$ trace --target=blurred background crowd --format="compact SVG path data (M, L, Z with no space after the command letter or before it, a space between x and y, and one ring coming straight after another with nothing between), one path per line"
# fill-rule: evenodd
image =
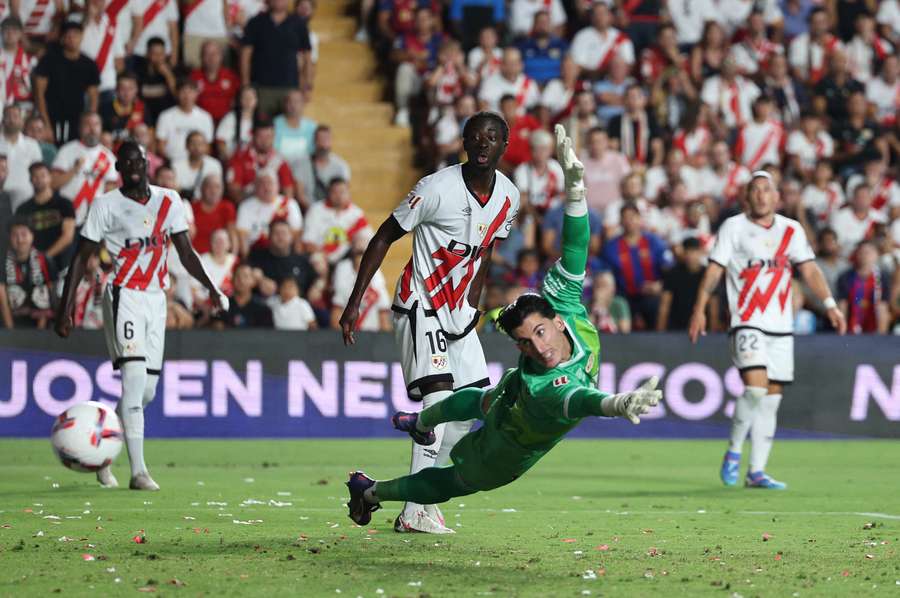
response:
M565 124L583 161L592 232L585 304L602 333L685 329L717 226L741 210L743 188L753 170L770 171L781 189L780 212L801 222L853 333L900 333L900 137L896 115L900 102L900 1L782 0L362 0L352 6L358 22L355 43L370 46L394 108L394 127L410 129L416 163L383 162L384 171L418 169L424 174L463 160L460 133L467 118L482 108L501 112L510 125L510 144L500 166L523 193L518 225L496 251L482 302L491 313L526 289L534 289L560 252L563 180L549 131L556 122ZM232 297L230 313L212 317L206 295L170 256L169 327L270 327L295 330L334 327L352 288L362 252L377 225L352 198L350 162L335 152L330 124L305 117L305 107L315 99L319 43L313 0L93 0L14 0L0 4L0 103L4 107L0 135L0 217L5 274L0 282L0 314L4 327L47 327L81 225L94 196L117 186L114 152L120 140L133 136L147 147L153 183L179 190L188 205L193 243L215 280ZM78 289L77 325L101 327L100 291L107 282L110 257L100 254ZM379 271L362 302L362 330L389 330L392 285ZM797 334L825 330L823 308L796 282L793 307ZM727 309L722 292L711 313L713 329L726 329ZM409 190L397 188L395 203Z

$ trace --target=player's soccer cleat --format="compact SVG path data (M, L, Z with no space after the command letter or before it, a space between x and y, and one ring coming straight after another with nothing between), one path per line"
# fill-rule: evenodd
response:
M727 486L733 486L737 485L739 478L739 471L741 455L742 454L728 450L725 454L721 467L720 473L720 477L723 483Z
M427 446L436 443L436 436L434 431L430 429L427 433L420 431L417 427L418 413L401 411L396 413L391 417L391 421L395 429L409 433L412 438L417 444Z
M367 525L371 520L371 513L381 508L380 503L372 504L367 502L365 498L365 491L370 488L375 484L375 480L369 477L361 471L351 472L348 482L346 482L350 495L350 499L346 504L349 510L348 516L358 525Z
M118 488L118 482L109 465L98 470L96 474L96 478L102 488Z
M748 472L745 482L745 487L750 488L758 488L776 490L787 490L787 484L776 480L772 478L762 471L758 472Z
M441 511L437 505L424 505L425 512L430 518L441 525L446 527L445 519Z
M159 486L150 476L146 471L131 477L129 488L133 490L156 491L160 490Z
M424 511L417 511L412 518L408 520L404 518L402 513L395 519L394 526L395 532L402 533L413 533L417 532L435 534L452 534L456 532L431 517Z

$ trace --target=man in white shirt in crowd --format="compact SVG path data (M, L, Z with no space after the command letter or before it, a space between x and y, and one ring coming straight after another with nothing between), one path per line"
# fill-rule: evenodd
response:
M132 29L130 40L126 43L125 50L126 55L132 54L143 57L147 55L147 43L151 38L158 37L163 40L169 64L174 67L178 64L179 48L179 12L177 0L131 0ZM120 19L124 19L125 15L121 15Z
M22 132L24 121L21 108L15 104L9 104L3 109L2 130L0 137L0 154L5 155L8 163L8 175L2 186L3 191L9 194L13 211L32 196L34 192L30 180L29 168L33 162L42 162L42 154L40 146L37 141L26 136ZM6 235L6 230L1 233Z
M887 127L891 127L895 124L898 110L900 110L900 74L900 58L893 54L886 57L880 65L879 75L870 79L866 85L866 98L870 104L874 105L876 117L879 123Z
M781 151L786 141L783 124L772 118L773 105L771 100L764 95L755 100L752 107L753 119L739 129L735 145L734 152L739 161L752 172L768 164L781 165Z
M708 105L726 128L731 129L739 128L752 118L751 105L761 93L757 85L750 80L738 74L737 67L733 57L729 56L723 61L721 73L705 79L701 92L701 100Z
M495 111L499 110L500 99L508 93L516 98L518 114L523 114L528 110L534 107L540 101L540 89L537 83L523 73L523 62L520 50L514 47L508 47L503 50L502 58L499 70L482 82L478 97L482 108Z
M834 51L843 49L843 45L840 40L829 32L829 19L826 10L821 7L816 7L810 13L808 18L809 26L808 32L799 35L791 41L788 51L788 58L794 77L808 84L813 85L823 78L827 71L828 55Z
M124 39L117 25L117 21L108 15L106 9L106 0L88 0L85 4L84 23L83 21L84 33L81 43L81 52L95 61L100 77L99 92L108 96L112 95L116 87L117 74L123 71L125 55Z
M156 128L157 150L171 162L187 156L186 140L189 133L196 130L202 134L207 143L212 143L214 132L213 120L209 113L197 106L196 102L198 94L197 83L188 77L178 82L177 91L177 105L165 110L160 114Z
M704 28L707 22L716 20L717 16L716 8L712 0L665 0L666 7L676 29L679 45L693 45L699 42L702 36Z
M874 238L875 226L886 222L880 213L872 209L872 190L867 184L859 184L854 189L850 200L846 206L834 212L831 217L829 225L837 233L842 257L849 257L853 252L860 241Z
M329 181L327 198L323 201L314 203L307 211L302 239L306 250L311 253L321 252L332 265L346 257L350 248L361 237L370 238L374 233L368 222L362 209L352 202L348 182L338 177Z
M545 130L540 129L533 132L530 137L531 161L519 165L515 170L513 179L521 194L520 200L523 210L533 213L543 214L557 205L561 200L564 189L564 178L562 168L552 155L555 149L553 136Z
M601 127L595 127L587 132L586 147L588 151L580 157L584 167L583 179L586 187L586 199L589 207L602 215L609 204L620 197L620 185L624 177L631 172L631 167L627 158L620 152L609 149L609 137L607 131Z
M240 253L242 257L246 257L251 249L267 247L268 243L268 233L271 222L282 219L288 223L295 241L299 236L303 226L303 217L297 202L292 198L279 194L278 181L277 177L272 171L264 169L257 173L255 188L255 195L242 201L238 207L236 226L241 242Z
M586 76L593 78L604 73L607 69L613 57L618 56L630 66L635 63L635 52L633 44L627 35L612 26L613 15L609 6L603 2L597 2L591 7L590 20L591 25L579 31L574 37L571 48L571 53L576 63L584 69Z
M223 48L227 46L228 40L228 0L190 0L182 4L182 9L184 28L183 59L184 66L188 68L198 68L201 63L201 53L204 43L208 41L216 42Z
M172 162L172 168L175 175L177 188L182 197L189 199L199 197L203 181L208 176L217 176L221 181L223 177L223 170L220 162L209 155L209 144L200 131L193 131L188 134L185 144L187 151L186 156Z

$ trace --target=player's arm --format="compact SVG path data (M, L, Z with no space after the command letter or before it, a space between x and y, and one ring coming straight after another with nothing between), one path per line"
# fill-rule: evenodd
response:
M228 300L211 279L205 269L198 255L192 246L187 230L176 233L171 238L180 260L186 271L206 288L209 294L213 307L224 312L228 310Z
M656 389L659 380L654 376L637 389L633 391L611 395L590 387L577 387L564 397L563 412L564 417L571 419L577 419L589 416L622 417L629 419L634 424L640 424L640 416L648 413L651 407L657 406L662 398L662 391Z
M567 274L577 277L583 276L586 266L590 241L590 227L583 180L583 165L576 157L571 141L562 125L556 125L555 130L557 141L557 158L563 169L565 182L565 211L563 223L560 264Z
M668 323L673 296L672 291L665 290L661 293L657 317L657 323L656 328L657 332L665 332L668 328Z
M70 265L65 282L62 296L58 304L55 322L55 331L60 337L65 338L69 336L73 323L76 290L78 285L83 278L87 261L99 250L99 243L81 235L75 255Z
M353 334L359 315L359 307L362 297L369 285L373 276L382 263L391 245L407 233L392 214L381 225L368 245L362 258L355 283L346 307L339 321L342 331L345 345L351 345L355 342Z
M846 321L843 313L832 295L829 287L820 268L812 259L799 264L797 268L803 280L810 289L815 297L822 301L826 309L826 315L833 328L842 336L846 331Z
M472 283L467 299L470 305L477 309L479 305L479 301L481 296L483 287L493 256L493 243L484 251L481 257L481 262L477 273Z
M12 311L9 303L6 284L0 282L0 318L2 321L5 328L10 329L14 329L14 324L12 316Z
M713 296L720 282L724 269L721 265L714 261L710 261L707 267L700 285L689 325L689 336L692 343L696 343L700 335L705 335L707 327L706 309L711 297Z

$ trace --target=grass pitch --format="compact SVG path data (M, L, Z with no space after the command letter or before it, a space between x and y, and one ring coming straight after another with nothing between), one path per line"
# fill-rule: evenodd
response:
M365 528L356 527L346 516L345 473L357 466L380 478L402 474L410 445L401 441L149 441L146 452L161 493L98 489L91 475L70 473L57 464L46 441L2 440L0 448L0 595L133 595L137 592L171 595L366 596L506 596L657 595L770 596L899 595L900 586L900 442L781 442L776 445L770 471L791 485L787 493L722 487L716 477L724 442L686 441L565 441L520 481L498 491L454 499L442 508L456 535L395 534L390 525L398 509L391 503ZM120 482L128 480L124 453L116 470Z

